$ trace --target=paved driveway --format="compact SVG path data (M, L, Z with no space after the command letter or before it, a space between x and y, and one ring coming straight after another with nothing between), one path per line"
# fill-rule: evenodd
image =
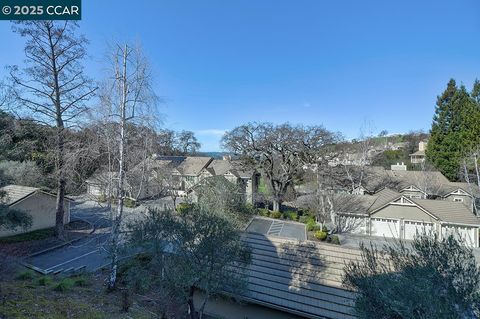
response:
M93 225L95 229L94 233L73 243L64 246L29 258L26 262L44 271L53 272L68 272L81 269L88 271L93 271L108 264L109 260L108 245L111 224L110 219L110 209L104 205L98 203L84 198L76 198L76 203L72 206L71 215L71 220L81 219L87 221ZM125 208L125 224L143 217L144 207L138 207L134 209ZM124 255L130 255L126 251Z

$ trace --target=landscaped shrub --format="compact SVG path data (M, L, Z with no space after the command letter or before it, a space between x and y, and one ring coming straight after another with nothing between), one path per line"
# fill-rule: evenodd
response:
M38 278L36 282L38 286L49 286L52 282L52 278L48 276L43 276L39 278Z
M275 212L271 212L271 217L277 219L278 219L282 217L282 213L279 211L273 211Z
M20 272L16 277L16 279L21 280L31 280L33 279L35 275L34 274L31 270L27 270Z
M261 216L268 217L270 216L270 211L266 208L259 208L258 210L258 214Z
M102 194L98 196L97 197L97 201L103 203L107 201L107 197L103 194Z
M329 235L330 241L330 243L338 245L340 245L340 240L338 236L336 235L331 235L330 237Z
M319 240L323 241L327 238L328 234L325 232L321 231L317 231L314 233L314 237Z
M313 219L312 219L307 222L306 227L307 231L321 231L322 229L321 225L317 224L317 222Z
M74 287L75 283L71 278L63 278L56 286L55 284L54 290L60 292L64 292L68 291L72 288Z
M306 224L310 223L308 222L313 223L311 222L315 223L315 218L312 216L308 215L304 215L299 217L299 222Z
M74 285L77 286L82 287L86 287L90 285L90 281L84 276L76 276L78 277L73 277Z
M187 213L193 208L193 204L185 203L181 203L177 205L176 210L178 213L183 214Z
M323 227L321 229L322 231L327 233L328 234L329 234L329 230L328 230L327 226L323 225Z
M129 198L125 198L124 203L125 206L129 208L133 208L136 207L136 201L133 199Z
M298 220L298 216L297 212L293 211L287 211L283 213L285 219L287 219L291 220L296 221Z

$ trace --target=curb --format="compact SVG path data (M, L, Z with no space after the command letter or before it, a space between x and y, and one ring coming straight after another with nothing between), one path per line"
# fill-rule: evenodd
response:
M92 225L89 221L78 219L83 221L91 225L92 229L87 235L67 241L57 245L38 251L31 254L25 257L25 259L40 255L45 253L65 246L78 241L84 238L89 235L93 234L96 230L96 227Z

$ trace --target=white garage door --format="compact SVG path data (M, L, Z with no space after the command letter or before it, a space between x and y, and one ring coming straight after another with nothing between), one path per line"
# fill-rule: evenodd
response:
M411 240L413 240L416 235L419 234L431 234L433 231L433 224L431 223L420 222L410 221L404 221L404 239Z
M442 225L442 236L445 237L452 235L457 239L461 239L465 242L466 246L473 247L475 247L476 240L475 239L475 233L474 228L457 226L449 225Z
M371 221L371 235L391 238L393 237L398 238L399 236L399 221L390 219L372 218Z
M340 216L339 224L344 228L343 231L348 232L350 232L356 234L366 234L366 225L367 223L365 218L363 217L359 217L347 216L349 217Z

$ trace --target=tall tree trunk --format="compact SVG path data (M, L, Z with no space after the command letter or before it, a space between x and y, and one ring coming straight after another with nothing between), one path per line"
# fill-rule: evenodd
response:
M280 211L280 202L278 198L274 198L273 201L273 211Z
M65 144L64 137L64 122L62 116L62 112L61 97L59 81L59 75L57 67L57 57L54 43L52 41L51 27L48 27L47 30L49 34L50 59L52 64L52 70L54 89L54 95L53 99L55 106L56 128L57 126L56 135L56 158L57 180L56 216L55 231L55 236L60 239L65 239L64 228L64 203L66 184L64 168L64 162L65 152L64 148Z
M197 315L195 310L194 299L194 295L195 289L192 285L189 289L189 294L187 303L188 305L190 319L197 319Z
M126 68L127 64L127 56L128 48L125 46L122 69L122 99L120 109L121 116L120 119L120 130L119 153L119 159L118 194L117 209L116 214L113 219L111 234L111 266L108 286L109 290L115 289L116 285L118 261L118 249L120 237L120 230L123 214L125 193L124 188L125 170L124 166L126 133L126 122L127 118L126 114L127 98L127 72Z

